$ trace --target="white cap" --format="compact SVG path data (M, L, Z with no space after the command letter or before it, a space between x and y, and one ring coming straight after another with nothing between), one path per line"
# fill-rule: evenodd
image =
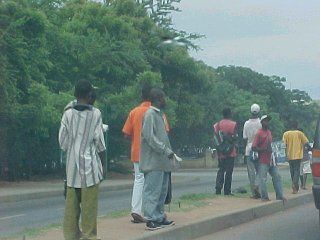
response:
M260 119L260 123L261 122L266 119L270 121L272 119L271 116L267 115L263 115Z
M251 113L256 114L260 112L260 106L257 104L252 104L251 107Z

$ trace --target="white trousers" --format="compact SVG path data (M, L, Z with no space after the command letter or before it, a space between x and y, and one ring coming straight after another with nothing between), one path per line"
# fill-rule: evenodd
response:
M132 207L131 211L132 213L136 213L140 215L142 215L142 197L144 182L144 174L140 172L139 167L139 163L134 163L134 173L135 177L133 187L132 199L131 206Z

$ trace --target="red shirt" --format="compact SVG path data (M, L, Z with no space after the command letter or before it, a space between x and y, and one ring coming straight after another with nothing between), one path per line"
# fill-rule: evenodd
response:
M221 121L213 125L215 133L216 132L220 131L219 130L226 134L235 134L236 124L237 123L233 121L228 119L222 119ZM229 156L230 157L236 157L237 153L236 152L236 148L234 147ZM224 154L219 154L219 158L226 158L227 156L222 155ZM219 128L218 126L219 123Z
M259 129L256 134L253 141L252 146L252 148L257 147L261 148L265 148L269 149L267 151L259 152L258 153L259 158L259 162L265 164L269 164L271 160L272 150L271 146L272 140L272 135L270 130Z

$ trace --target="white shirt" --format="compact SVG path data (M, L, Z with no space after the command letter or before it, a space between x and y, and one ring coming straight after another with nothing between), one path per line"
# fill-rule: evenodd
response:
M243 130L243 139L247 139L247 142L245 154L247 156L249 156L251 149L252 144L254 137L258 130L262 128L262 126L259 118L255 118L257 119L250 119L245 122Z
M104 140L101 113L97 108L91 107L83 111L79 111L73 108L66 110L63 115L61 122L61 125L59 133L59 141L61 149L65 151L67 156L66 164L67 186L77 188L83 188L98 184L103 178L103 171L101 161L98 154L106 149Z

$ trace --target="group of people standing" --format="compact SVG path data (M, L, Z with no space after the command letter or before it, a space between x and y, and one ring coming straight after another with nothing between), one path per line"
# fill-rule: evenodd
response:
M97 213L99 184L103 179L103 168L105 145L101 112L94 107L95 91L90 82L83 80L76 83L74 95L77 98L65 107L59 132L59 144L66 156L66 200L63 227L64 239L69 240L97 240ZM176 156L172 150L168 136L169 126L165 115L162 111L166 104L165 93L160 89L146 85L142 87L141 96L142 102L130 112L122 131L126 137L131 139L131 159L133 163L135 175L132 198L132 210L131 215L134 223L146 223L146 230L154 230L175 224L175 222L168 219L164 211L164 206L171 180L171 172L175 167L175 160ZM80 216L81 218L81 231L80 228Z
M82 80L76 84L74 93L76 100L68 104L64 110L59 131L59 145L66 155L66 200L63 226L64 238L68 240L97 240L97 213L99 184L103 179L103 168L105 145L101 112L93 106L95 99L95 91L93 87L88 81ZM175 168L177 157L171 147L168 135L169 125L163 110L166 104L165 93L160 89L144 85L141 91L141 103L130 112L122 130L123 134L131 140L131 158L134 168L134 178L131 213L133 223L146 223L146 230L155 230L168 226L175 225L174 221L168 219L164 210L164 205L169 193L168 189L171 184L171 173ZM269 201L266 184L267 180L267 172L271 175L276 194L276 199L285 201L283 194L280 175L272 155L272 135L269 128L270 116L264 115L259 119L260 107L254 103L251 107L251 118L244 124L243 137L247 143L245 153L250 184L253 198ZM299 189L299 180L301 160L303 156L303 147L308 141L303 132L297 129L297 124L293 124L292 129L284 133L283 137L290 166L293 193L297 193ZM217 194L232 195L231 187L233 170L237 150L233 144L226 152L218 152L219 169L217 175L215 190ZM225 108L222 113L224 118L213 126L215 132L231 136L232 142L237 136L237 123L231 120L233 114L229 108ZM79 224L81 216L81 231Z
M259 116L260 112L260 106L254 103L251 107L251 118L245 122L243 129L243 138L245 142L245 156L251 191L251 197L255 199L260 199L263 201L270 201L267 189L267 174L269 173L271 176L277 200L287 201L283 193L281 178L277 166L275 156L272 149L272 134L269 127L269 124L272 118L268 115ZM310 146L307 138L300 128L299 130L297 121L292 121L290 129L284 132L282 140L286 149L286 157L289 163L292 182L292 193L295 194L299 192L299 177L301 180L301 187L305 190L306 180L306 176L302 170L308 162L302 160L308 160L308 153ZM231 149L228 154L223 154L218 151L218 169L215 188L216 194L220 195L223 187L224 195L232 195L231 188L232 176L236 154L235 146ZM237 132L236 122L231 120L231 109L225 108L222 113L224 118L213 126L216 135L221 130L225 135L234 136L234 145L236 144Z

